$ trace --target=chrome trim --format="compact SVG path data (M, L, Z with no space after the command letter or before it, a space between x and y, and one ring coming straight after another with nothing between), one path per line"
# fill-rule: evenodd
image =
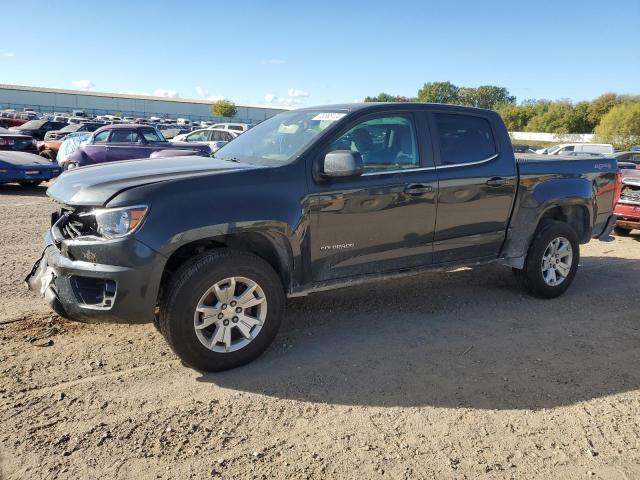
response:
M385 175L391 174L411 172L422 171L435 170L437 167L418 167L414 168L411 168L395 170L389 170L377 172L367 172L362 174L361 176Z
M497 153L485 159L473 162L459 164L441 165L436 167L436 169L444 169L458 167L474 165L477 165L489 162L493 160L499 156L499 154Z
M420 167L404 169L383 171L377 172L370 172L364 173L360 176L384 175L409 172L424 171L444 169L452 168L457 167L462 167L481 164L489 162L497 158L500 155L497 153L485 159L473 162L457 164L443 165L428 167Z

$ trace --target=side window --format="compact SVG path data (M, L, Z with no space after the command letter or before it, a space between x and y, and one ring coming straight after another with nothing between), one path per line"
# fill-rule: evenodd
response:
M139 140L139 136L137 132L133 130L117 129L118 130L113 130L112 134L109 140L110 143L119 142L125 142L127 143L136 142Z
M198 142L205 141L209 140L207 138L208 136L206 131L202 131L198 132L195 132L191 134L186 137L187 141L192 142Z
M96 142L105 142L110 132L108 131L110 130L105 130L96 134L93 141Z
M365 168L365 172L390 171L418 167L420 163L419 158L415 128L410 117L403 115L370 118L357 124L337 139L331 145L330 150L350 150L361 154Z
M573 152L575 148L574 146L565 146L557 153L562 154L570 152Z
M487 119L470 115L454 114L436 114L435 116L438 132L441 159L444 164L465 164L484 160L494 155L497 151L490 124Z

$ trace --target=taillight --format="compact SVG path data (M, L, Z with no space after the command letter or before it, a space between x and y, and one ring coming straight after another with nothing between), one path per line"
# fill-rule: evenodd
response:
M13 145L14 143L15 142L11 139L0 138L0 145Z

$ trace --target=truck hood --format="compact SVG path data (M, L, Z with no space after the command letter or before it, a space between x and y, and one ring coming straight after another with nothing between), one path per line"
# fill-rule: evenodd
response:
M186 178L218 174L233 171L261 168L247 163L225 161L209 157L193 156L152 159L130 160L77 168L63 173L47 191L47 195L62 204L73 206L102 206L118 193L133 188L153 183L174 181Z

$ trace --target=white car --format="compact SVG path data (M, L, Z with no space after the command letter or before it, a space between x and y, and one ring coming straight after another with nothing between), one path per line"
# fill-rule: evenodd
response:
M217 151L221 147L238 136L239 133L222 129L214 129L209 128L197 130L186 134L178 135L170 140L173 143L205 143L209 145L213 152Z
M581 143L568 143L566 144L562 144L551 147L536 150L536 153L540 154L555 155L565 155L573 152L578 153L584 153L603 154L603 155L616 153L613 145L609 144Z
M219 123L211 126L210 128L215 129L219 129L236 132L236 133L240 134L245 132L255 125L243 123Z

